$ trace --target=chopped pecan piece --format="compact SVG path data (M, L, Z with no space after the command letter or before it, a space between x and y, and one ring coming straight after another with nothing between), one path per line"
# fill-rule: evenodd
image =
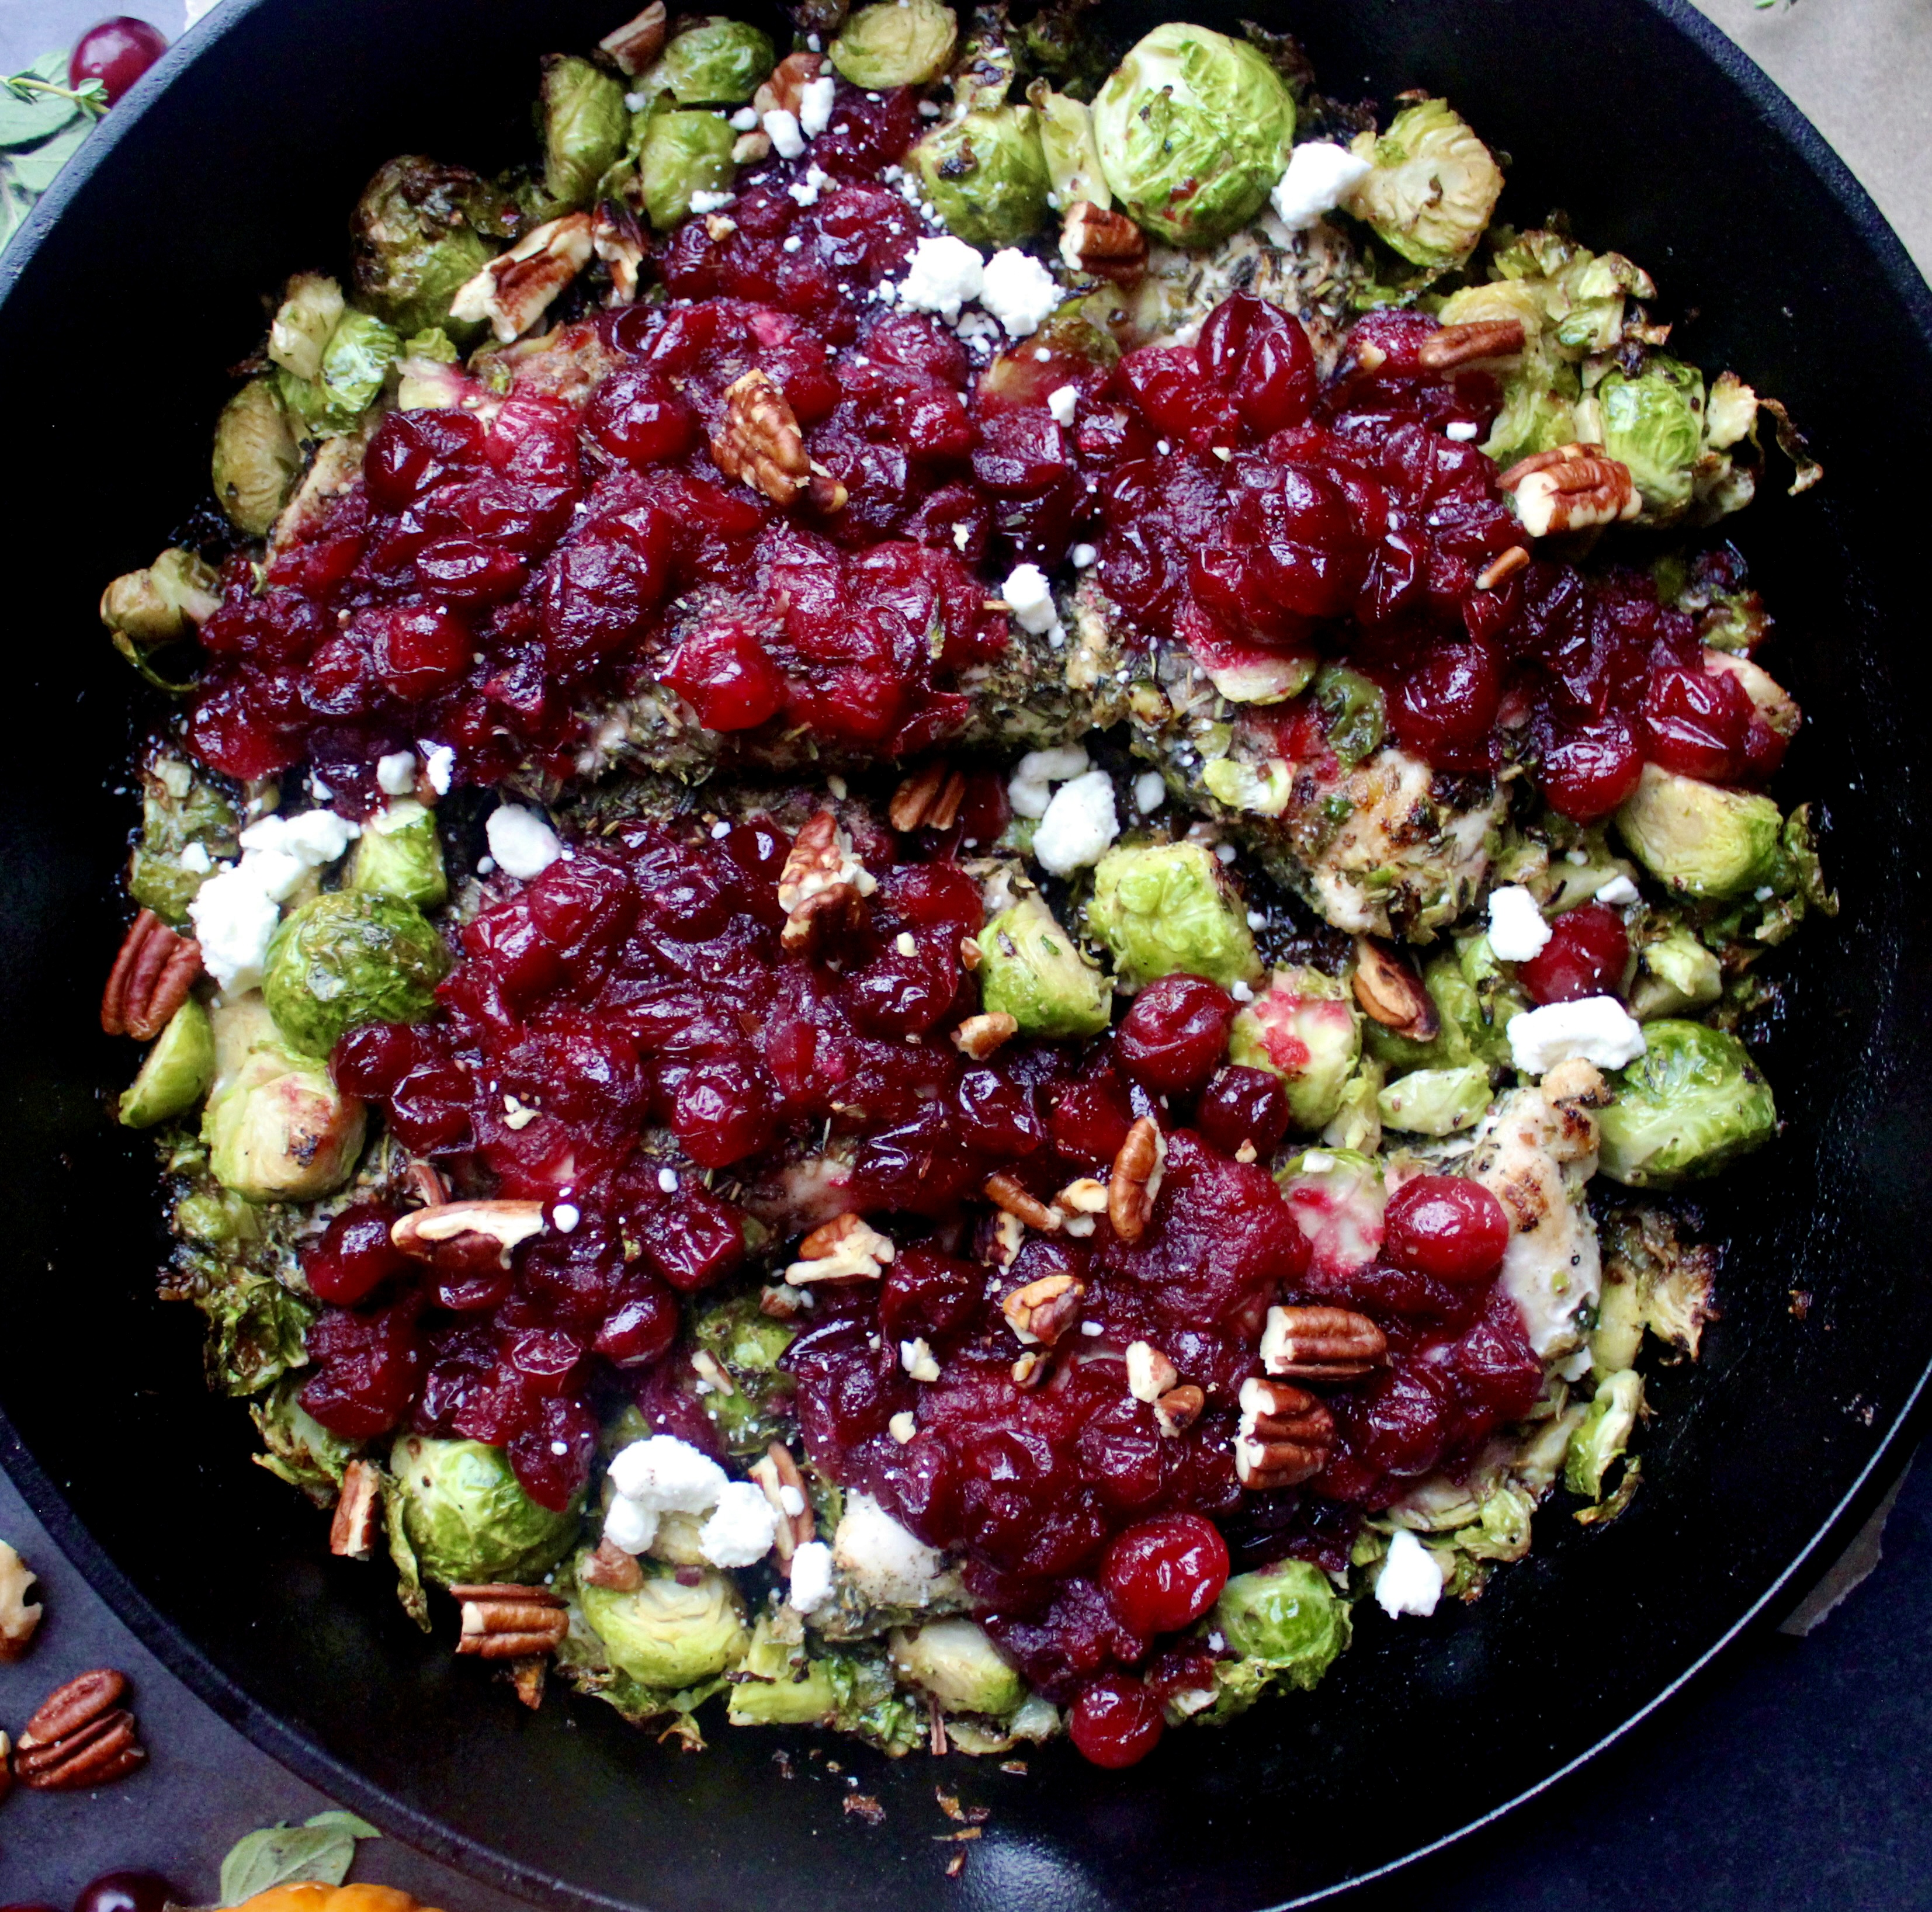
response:
M1156 1425L1162 1437L1174 1437L1186 1431L1198 1420L1205 1406L1204 1390L1193 1384L1183 1384L1161 1395L1154 1404Z
M372 1558L382 1515L380 1474L376 1466L364 1459L350 1461L344 1470L332 1522L329 1544L332 1554L364 1561Z
M1418 1041L1430 1041L1439 1032L1439 1017L1433 1000L1418 974L1402 955L1379 940L1360 936L1355 941L1356 967L1353 981L1354 994L1364 1011L1374 1020L1406 1038Z
M38 1578L11 1545L0 1541L0 1662L13 1662L24 1656L43 1617L43 1606L27 1597Z
M1517 517L1532 538L1586 529L1636 518L1642 511L1642 499L1628 466L1604 455L1602 446L1573 444L1526 458L1504 472L1498 481L1500 488L1514 493Z
M788 950L796 952L808 948L821 930L853 912L860 900L874 892L877 881L856 857L832 811L817 812L798 832L781 872L777 888L778 904L788 914L781 941Z
M931 765L904 780L898 787L889 807L888 818L895 830L908 833L921 828L947 830L956 820L967 789L964 775L941 763Z
M1162 1351L1143 1340L1130 1344L1125 1356L1130 1393L1136 1398L1151 1405L1176 1387L1180 1377L1170 1360Z
M635 216L627 206L608 200L598 205L592 215L592 240L594 252L610 272L612 290L608 303L614 306L632 304L635 300L646 247L643 233Z
M811 1542L815 1536L815 1521L807 1484L794 1457L782 1442L770 1443L766 1455L748 1469L750 1478L759 1485L777 1518L774 1548L785 1571L798 1548Z
M86 1790L122 1777L145 1761L132 1713L118 1704L128 1687L124 1674L104 1668L79 1675L50 1694L30 1719L17 1743L14 1763L15 1775L24 1785L35 1790Z
M1329 1305L1270 1307L1258 1350L1263 1365L1270 1375L1308 1380L1340 1380L1357 1378L1387 1360L1387 1340L1383 1331L1367 1317L1348 1309Z
M783 58L754 92L752 106L760 118L771 111L782 110L796 115L802 100L804 88L821 74L826 62L822 54L800 50Z
M578 1576L585 1583L620 1591L637 1591L644 1584L644 1575L636 1558L608 1539L600 1539L597 1548L584 1560Z
M462 322L489 323L498 341L508 344L527 331L589 262L594 251L591 214L575 211L537 226L506 252L497 256L458 291L451 301L450 316Z
M1244 1382L1238 1397L1241 1416L1235 1443L1236 1473L1241 1485L1252 1491L1266 1491L1296 1485L1318 1474L1327 1464L1334 1437L1334 1421L1328 1409L1315 1397L1284 1382L1252 1377Z
M1139 280L1147 268L1148 250L1144 234L1131 219L1120 213L1100 208L1086 201L1078 201L1069 208L1064 218L1060 250L1064 262L1074 271L1123 283Z
M1115 1233L1124 1242L1136 1243L1144 1236L1158 1192L1166 1153L1166 1140L1152 1117L1142 1116L1132 1125L1114 1161L1108 1185L1108 1216Z
M1018 1020L1009 1013L1000 1011L980 1014L965 1018L953 1031L951 1039L957 1049L970 1059L980 1062L988 1059L1018 1032Z
M1521 320L1511 318L1446 325L1424 340L1418 349L1418 362L1426 370L1447 370L1479 360L1520 354L1526 339Z
M803 497L821 512L835 512L847 502L844 487L814 467L806 451L799 421L782 391L766 372L756 368L742 375L724 390L725 416L710 443L713 461L724 475L746 483L778 505L788 505Z
M456 1650L458 1654L492 1659L520 1659L548 1654L562 1641L568 1630L568 1618L562 1599L545 1588L507 1584L453 1586L449 1590L460 1604L461 1629Z
M801 1242L798 1257L786 1270L786 1281L797 1286L835 1278L878 1278L895 1254L894 1243L855 1213L848 1212L808 1233Z
M663 0L651 0L651 3L634 17L603 37L598 43L599 49L608 55L626 76L634 77L644 73L656 58L663 47L666 36L667 10Z
M1011 1330L1023 1345L1052 1347L1077 1320L1085 1291L1084 1284L1071 1275L1059 1273L1040 1278L1009 1294L1002 1302L1002 1311Z
M104 1032L148 1041L158 1035L186 999L202 966L199 943L179 936L150 910L143 908L130 928L114 962L102 999L100 1020Z
M1474 580L1475 589L1486 591L1493 589L1531 562L1531 555L1526 547L1519 544L1510 546L1484 567Z
M986 1197L1006 1214L1041 1232L1052 1232L1060 1227L1062 1217L1056 1210L1039 1200L1013 1176L1004 1172L991 1176L982 1186Z
M499 1266L508 1268L512 1250L522 1242L542 1232L545 1225L543 1203L533 1200L463 1200L413 1210L400 1217L391 1227L392 1243L401 1252L419 1260L434 1261L452 1254L464 1258L494 1259Z

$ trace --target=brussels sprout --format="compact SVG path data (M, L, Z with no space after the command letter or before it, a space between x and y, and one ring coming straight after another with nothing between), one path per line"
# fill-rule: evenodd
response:
M932 0L881 0L850 15L826 49L832 65L854 85L874 91L926 85L940 77L951 62L957 37L957 22L953 10Z
M404 1530L423 1572L443 1584L534 1582L562 1557L577 1536L580 1510L577 1501L560 1513L543 1507L525 1494L502 1449L479 1442L405 1434L395 1442L389 1461L397 1483Z
M1614 366L1606 372L1592 394L1606 455L1628 467L1642 496L1646 519L1664 523L1682 514L1691 502L1695 469L1702 449L1705 390L1702 375L1696 368L1660 355L1652 355L1634 376Z
M976 940L983 954L979 976L985 1011L1014 1016L1022 1035L1060 1038L1092 1035L1106 1029L1111 1018L1112 987L1108 977L1089 962L1037 894L1030 893L988 922Z
M1768 882L1775 873L1783 819L1772 799L1696 781L1646 763L1636 790L1616 814L1616 827L1632 853L1648 872L1678 894L1709 900L1734 898Z
M720 16L699 17L670 40L659 58L638 82L638 91L646 94L665 90L682 106L734 106L748 101L776 64L776 52L770 37L756 27Z
M210 472L216 500L236 528L250 536L265 536L289 497L302 461L274 379L264 376L246 384L228 400L218 421Z
M302 273L289 280L271 327L268 354L272 361L300 380L315 380L320 374L323 352L346 310L342 289L334 278L313 273Z
M1028 87L1027 97L1038 114L1040 136L1049 179L1048 205L1063 211L1082 201L1106 211L1112 205L1112 193L1101 168L1090 107L1078 99L1052 91L1044 80L1036 80Z
M324 1057L347 1028L370 1022L410 1022L426 1017L434 1006L434 989L449 968L449 955L435 929L412 905L384 896L350 889L316 896L290 914L278 927L270 943L264 975L263 992L282 1037L301 1052Z
M175 1013L148 1053L132 1085L120 1098L118 1117L123 1125L134 1128L150 1128L199 1104L214 1079L215 1058L214 1037L207 1011L198 1000L190 996Z
M1463 1550L1478 1560L1512 1561L1524 1558L1530 1548L1535 1500L1520 1486L1503 1482L1483 1495L1478 1523L1456 1533L1455 1542Z
M1002 1716L1016 1709L1028 1691L1022 1678L982 1628L968 1617L952 1617L932 1621L915 1629L895 1629L890 1638L890 1658L900 1678L923 1691L945 1710Z
M352 222L354 288L359 302L406 337L430 327L442 327L459 346L472 344L482 332L481 324L452 322L448 313L452 295L478 273L499 249L492 240L507 236L506 201L474 173L416 155L406 155L389 161L373 177L357 205Z
M1599 1116L1602 1172L1630 1187L1667 1188L1712 1175L1762 1144L1777 1129L1773 1093L1736 1036L1695 1022L1665 1019L1646 1025L1646 1053L1608 1078L1616 1098Z
M1600 1500L1604 1477L1612 1464L1624 1452L1643 1403L1642 1380L1636 1371L1627 1369L1609 1375L1598 1386L1588 1410L1569 1440L1564 1467L1564 1484L1570 1491L1593 1502Z
M741 1598L730 1575L716 1570L652 1572L647 1567L644 1586L632 1592L583 1584L578 1593L585 1620L599 1639L611 1665L646 1689L667 1693L688 1689L723 1674L741 1662L750 1643Z
M1630 993L1631 1012L1640 1022L1677 1015L1706 1007L1720 999L1723 987L1721 966L1716 955L1688 928L1679 925L1640 948L1637 975Z
M1694 1359L1699 1353L1704 1326L1714 1316L1715 1254L1708 1244L1682 1239L1676 1219L1658 1206L1647 1203L1610 1211L1601 1218L1604 1280L1597 1326L1592 1336L1592 1365L1602 1374L1634 1365L1645 1329Z
M1275 1178L1310 1239L1316 1269L1357 1268L1373 1260L1383 1237L1386 1194L1382 1164L1368 1152L1326 1145L1306 1151L1276 1171Z
M216 571L191 551L171 547L159 553L150 567L117 577L104 591L99 608L102 623L113 634L116 647L136 663L148 650L188 637L219 605L220 580Z
M346 312L329 338L321 356L318 376L313 382L285 376L280 386L286 409L313 435L330 436L350 431L379 395L388 370L400 355L401 341L393 328L368 314L352 310Z
M1472 1062L1454 1067L1414 1071L1392 1080L1379 1092L1376 1102L1382 1121L1388 1128L1438 1137L1473 1127L1487 1110L1490 1095L1490 1073L1484 1064Z
M1208 247L1226 238L1258 213L1288 165L1297 120L1294 103L1280 76L1255 47L1202 27L1172 22L1157 27L1136 44L1104 85L1093 103L1094 130L1102 168L1118 206L1148 231L1180 247Z
M1262 970L1242 901L1231 887L1219 859L1204 844L1186 841L1172 844L1115 848L1096 868L1094 894L1084 913L1088 930L1112 951L1117 973L1135 987L1175 972L1199 974L1225 986L1257 980Z
M414 799L392 801L387 809L364 824L348 865L346 881L350 890L388 898L428 912L447 901L448 891L440 837L434 814Z
M1344 982L1312 968L1298 966L1276 970L1265 992L1238 1012L1230 1031L1229 1057L1236 1064L1268 1070L1285 1080L1293 1124L1303 1131L1320 1130L1336 1116L1346 1084L1355 1068L1362 1046L1361 1020Z
M1424 268L1446 268L1459 265L1469 256L1487 225L1504 182L1490 151L1444 100L1430 99L1405 108L1381 136L1366 131L1355 139L1351 149L1375 169L1354 188L1345 205L1402 257Z
M545 192L559 209L589 205L598 181L622 154L629 128L623 82L587 60L570 55L549 55L542 61L540 107L544 157L543 175Z
M291 1376L283 1380L266 1399L251 1404L250 1412L268 1451L254 1457L256 1464L303 1491L320 1506L332 1503L348 1463L358 1452L358 1444L337 1435L315 1421L302 1407L298 1395L306 1378Z
M455 365L462 356L446 331L441 326L431 326L418 331L406 340L403 349L405 358L438 365Z
M1321 1131L1322 1141L1338 1151L1372 1154L1381 1147L1383 1136L1378 1098L1386 1079L1386 1068L1378 1058L1366 1054L1343 1086L1335 1113Z
M362 1150L366 1119L362 1103L338 1090L323 1065L266 1047L249 1053L225 1085L218 1083L203 1115L202 1135L210 1147L210 1170L222 1185L253 1202L308 1200L329 1193L346 1181Z
M652 227L664 231L688 215L694 193L728 191L736 174L730 154L736 137L725 118L709 111L670 112L652 115L646 126L638 159L639 185L644 211Z
M1316 709L1324 721L1328 743L1345 770L1351 770L1380 747L1386 730L1386 703L1381 688L1372 680L1344 666L1331 664L1323 667L1315 679L1312 698Z
M1016 245L1037 232L1047 221L1050 178L1037 115L1030 105L991 106L935 124L912 148L907 163L922 181L925 196L947 230L971 245L988 250Z
M835 1659L808 1657L801 1641L783 1639L770 1616L759 1617L742 1661L734 1671L727 1715L733 1725L830 1725L835 1719L841 1705Z
M1306 1690L1312 1687L1348 1643L1350 1629L1348 1610L1322 1570L1309 1563L1291 1560L1229 1578L1204 1625L1210 1634L1219 1634L1237 1659L1216 1665L1217 1695L1208 1717L1222 1719L1244 1709L1271 1685L1284 1684Z

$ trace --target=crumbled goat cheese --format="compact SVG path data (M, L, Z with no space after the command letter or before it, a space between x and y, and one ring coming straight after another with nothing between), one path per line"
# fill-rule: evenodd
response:
M1088 543L1078 543L1072 547L1070 555L1072 562L1077 569L1090 568L1097 560L1097 548Z
M815 138L824 133L830 124L836 88L836 79L830 74L824 74L807 83L801 91L797 118L802 133L808 138Z
M1000 593L1017 622L1028 633L1036 635L1045 634L1058 620L1050 584L1046 574L1037 565L1027 563L1017 566L1006 577Z
M978 250L955 236L920 238L914 248L900 288L900 303L910 308L938 313L950 321L958 318L963 304L980 296L986 263Z
M214 867L214 861L205 845L198 841L190 842L179 853L178 861L182 870L196 874L208 874Z
M922 100L919 103L918 112L922 118L934 118L938 117L942 109L938 103L932 100Z
M776 1513L760 1488L751 1482L731 1481L722 1489L716 1509L700 1530L698 1543L700 1551L712 1565L726 1569L746 1566L763 1558L770 1551L776 1533Z
M758 129L760 124L760 117L755 107L746 105L730 115L728 124L734 130L741 133L751 132Z
M675 1170L667 1167L659 1168L658 1179L661 1191L668 1194L676 1193L680 1185L679 1178Z
M430 742L418 744L423 754L428 780L436 795L446 795L452 787L454 768L454 751L451 746Z
M1144 815L1149 814L1160 808L1166 799L1166 787L1163 778L1158 772L1149 771L1141 773L1136 779L1132 793L1136 811Z
M940 1569L941 1557L893 1518L869 1495L860 1491L849 1496L832 1543L835 1564L869 1605L916 1607L926 1605Z
M762 116L762 128L772 141L774 149L782 158L797 158L804 152L805 143L798 118L790 111L780 108L766 112Z
M700 190L691 194L689 209L692 213L700 215L720 211L734 202L736 194L730 191L711 191Z
M1058 388L1048 395L1047 403L1049 412L1056 422L1064 427L1071 427L1074 422L1078 396L1078 387L1069 385Z
M1009 784L1009 802L1016 816L1036 820L1043 817L1052 799L1052 786L1082 775L1090 768L1090 760L1083 746L1072 745L1030 752L1022 757Z
M205 966L226 994L239 994L259 984L269 943L280 920L279 907L310 871L339 859L361 829L327 810L315 810L292 817L266 816L241 833L242 860L208 877L189 906Z
M376 780L380 788L388 796L406 796L413 790L418 763L414 752L406 750L382 756L376 764Z
M1425 1617L1433 1614L1444 1589L1442 1574L1434 1560L1412 1531L1399 1528L1392 1536L1389 1548L1375 1582L1375 1596L1378 1605L1392 1619L1407 1614Z
M1562 1061L1580 1058L1604 1069L1621 1068L1645 1053L1646 1044L1642 1029L1614 996L1600 996L1551 1004L1516 1015L1507 1026L1514 1067L1525 1075L1540 1076Z
M1036 861L1050 873L1064 876L1097 862L1120 833L1112 778L1105 770L1094 770L1063 784L1052 799L1035 833L1031 851Z
M1046 267L1031 256L1010 247L997 252L986 263L979 301L1012 338L1024 337L1034 333L1058 306L1063 296L1062 290Z
M658 1518L657 1513L623 1496L614 1496L604 1518L603 1537L624 1552L635 1554L646 1551L656 1538Z
M831 1548L826 1542L814 1540L800 1547L794 1555L787 1602L801 1614L810 1615L830 1599L832 1588L832 1557Z
M1304 230L1340 205L1349 192L1373 170L1372 164L1337 145L1311 141L1294 147L1284 174L1270 193L1270 203L1285 226L1292 231Z
M782 250L788 253L796 253L802 249L802 241L797 235L793 235L787 237L782 243Z
M630 1443L613 1457L608 1476L616 1494L654 1512L676 1512L697 1515L716 1505L728 1479L717 1463L693 1446L674 1436L658 1434Z
M1638 888L1627 875L1619 872L1600 886L1595 892L1595 901L1613 907L1622 907L1637 902L1640 895Z
M1453 421L1444 427L1444 436L1454 442L1471 442L1479 436L1480 428L1474 422L1466 421Z
M523 880L534 879L562 854L562 843L543 817L533 810L508 804L500 806L489 817L486 832L490 853L499 867L510 876Z
M574 1231L580 1220L580 1212L575 1206L569 1203L559 1203L554 1207L550 1218L552 1224L560 1233L568 1234Z
M1495 889L1488 900L1490 938L1492 952L1498 960L1511 962L1527 961L1538 955L1548 943L1552 932L1533 895L1521 885L1509 885Z

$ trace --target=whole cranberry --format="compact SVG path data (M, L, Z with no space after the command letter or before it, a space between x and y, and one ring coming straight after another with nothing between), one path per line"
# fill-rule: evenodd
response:
M163 1912L170 1903L182 1903L184 1898L169 1882L154 1873L126 1869L102 1875L84 1887L75 1901L73 1912Z
M101 21L88 30L76 45L69 62L69 84L76 88L88 79L98 79L104 85L110 104L118 100L167 49L167 37L148 21L130 16L116 16Z
M1178 1631L1198 1617L1219 1596L1229 1574L1229 1554L1225 1541L1214 1524L1198 1515L1181 1513L1154 1518L1128 1529L1113 1541L1103 1559L1100 1577L1112 1603L1124 1623L1136 1632L1147 1635Z
M1510 1239L1510 1221L1499 1201L1487 1188L1465 1178L1423 1174L1406 1182L1389 1201L1384 1218L1384 1256L1396 1266L1456 1281L1472 1281L1486 1278L1499 1266Z
M408 1267L410 1260L392 1243L390 1229L396 1218L393 1211L380 1204L364 1203L346 1209L332 1220L321 1237L304 1251L302 1264L311 1290L320 1299L340 1305L350 1305L365 1298L383 1279Z
M1224 1056L1236 1005L1226 990L1204 977L1181 972L1160 978L1142 990L1117 1031L1114 1050L1123 1068L1148 1087L1162 1092L1184 1092L1203 1084Z
M1232 1063L1218 1069L1202 1093L1196 1111L1196 1125L1205 1140L1224 1155L1234 1155L1244 1143L1251 1145L1257 1158L1270 1156L1286 1133L1292 1115L1282 1079L1269 1071Z
M1592 822L1616 809L1634 791L1641 774L1642 760L1635 738L1625 720L1613 714L1576 727L1555 738L1544 751L1542 773L1545 793L1552 807L1562 814L1579 822Z
M1606 905L1593 903L1564 913L1554 921L1545 948L1518 966L1518 975L1531 997L1540 1005L1619 992L1630 952L1628 934L1621 917Z
M1166 1729L1160 1703L1143 1683L1118 1674L1097 1679L1081 1692L1070 1713L1068 1731L1076 1748L1090 1762L1106 1769L1117 1770L1135 1764L1151 1752Z

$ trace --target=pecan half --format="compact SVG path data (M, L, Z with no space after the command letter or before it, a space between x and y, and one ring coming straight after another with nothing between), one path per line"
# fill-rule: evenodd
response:
M592 214L592 243L596 256L607 266L613 288L608 303L612 306L632 304L636 298L646 244L636 215L621 203L606 200ZM655 9L662 15L661 3Z
M1115 1233L1124 1242L1136 1243L1144 1236L1157 1195L1166 1155L1166 1140L1152 1117L1143 1116L1133 1123L1113 1163L1108 1190L1108 1216Z
M578 1570L579 1579L586 1583L620 1591L634 1592L643 1587L644 1576L636 1558L608 1539L600 1539L598 1546L584 1560Z
M1586 529L1636 518L1642 510L1642 500L1628 467L1604 455L1600 445L1574 443L1526 458L1504 472L1498 481L1500 488L1514 493L1516 514L1526 533L1533 537Z
M1439 1032L1439 1017L1433 1000L1418 974L1403 955L1378 939L1360 936L1355 942L1356 967L1353 979L1354 994L1362 1008L1374 1021L1411 1040L1428 1042Z
M778 1557L785 1570L799 1548L811 1542L815 1536L815 1521L807 1484L794 1455L782 1443L772 1442L764 1455L748 1470L751 1479L759 1485L778 1518L774 1543Z
M787 1268L785 1278L790 1283L801 1286L822 1280L854 1278L878 1278L896 1252L892 1241L872 1227L856 1213L847 1212L809 1232L801 1242L798 1259Z
M814 468L806 451L800 424L784 393L766 372L755 368L742 374L724 390L725 416L710 442L712 460L724 475L746 483L778 505L788 505L804 497L820 511L837 511L847 502L844 487Z
M1183 1384L1161 1395L1154 1404L1156 1422L1162 1437L1174 1437L1187 1431L1198 1419L1206 1404L1204 1391L1195 1384Z
M456 1649L458 1654L490 1659L519 1659L549 1653L562 1641L568 1630L568 1618L562 1599L544 1587L500 1584L453 1586L449 1590L460 1604L461 1629Z
M1068 208L1064 222L1060 249L1062 259L1072 271L1125 284L1139 279L1147 268L1148 247L1144 234L1132 220L1118 212L1102 209L1087 201L1077 201Z
M1474 583L1476 589L1486 591L1496 589L1510 576L1528 566L1532 557L1526 546L1513 545L1496 557L1478 574Z
M104 1033L148 1041L158 1035L185 999L203 967L198 942L180 936L149 910L142 909L128 931L111 970L101 1002L100 1022Z
M391 1227L392 1243L401 1252L418 1260L432 1262L454 1254L466 1260L492 1261L507 1269L512 1250L522 1242L542 1232L545 1225L543 1204L536 1200L496 1199L448 1202L408 1212Z
M1018 1032L1017 1019L1005 1011L981 1013L966 1018L953 1030L951 1038L954 1046L970 1060L985 1061Z
M10 1545L0 1541L0 1662L16 1661L26 1654L43 1616L42 1605L27 1597L38 1577Z
M1270 1375L1304 1379L1337 1380L1357 1378L1387 1360L1387 1340L1383 1331L1367 1317L1347 1308L1327 1305L1270 1307L1258 1350L1265 1371Z
M1002 1302L1002 1311L1012 1332L1023 1345L1053 1347L1078 1319L1085 1291L1084 1284L1072 1275L1059 1273L1040 1278L1009 1294Z
M1166 1354L1148 1342L1138 1340L1128 1346L1125 1357L1130 1395L1150 1405L1176 1387L1180 1377Z
M634 77L642 73L656 58L663 47L666 35L667 9L663 0L651 0L651 3L634 18L605 36L598 43L599 49L608 55L625 76Z
M449 304L452 317L468 322L488 322L499 342L508 343L528 330L589 262L593 252L592 220L587 212L574 211L539 225L459 288Z
M801 50L783 58L753 94L752 106L760 118L770 111L781 110L797 115L806 86L820 76L825 64L823 55Z
M114 1668L100 1668L82 1674L55 1690L34 1713L17 1742L14 1771L22 1784L35 1790L82 1790L98 1786L122 1776L145 1761L132 1713L118 1704L128 1687L125 1677Z
M1252 1491L1265 1491L1296 1485L1318 1474L1327 1464L1334 1437L1334 1421L1328 1409L1316 1398L1283 1382L1252 1377L1243 1383L1238 1398L1241 1416L1235 1443L1236 1472L1240 1485Z
M888 818L895 830L907 833L923 827L944 831L956 820L967 788L964 775L939 762L905 778L898 786L888 808Z
M1054 1209L1039 1200L1012 1175L1002 1172L989 1176L983 1185L984 1196L1005 1213L1040 1232L1053 1232L1060 1227L1063 1218Z
M1418 350L1418 362L1425 370L1448 370L1478 360L1518 355L1522 351L1526 338L1521 320L1510 317L1445 325L1422 343Z
M856 857L833 813L828 810L817 813L798 831L780 874L777 889L778 902L788 916L781 939L784 948L795 953L808 948L821 931L854 912L860 899L874 893L877 881Z
M350 1461L344 1470L332 1522L329 1544L332 1554L364 1561L372 1558L382 1513L380 1471L374 1464L362 1458Z

